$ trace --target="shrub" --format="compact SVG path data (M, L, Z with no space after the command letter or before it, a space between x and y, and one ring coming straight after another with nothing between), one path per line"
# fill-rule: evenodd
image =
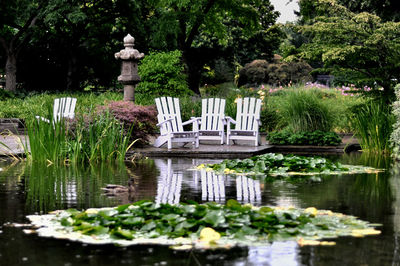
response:
M132 102L128 101L114 101L109 103L105 106L101 106L97 109L101 112L109 112L124 126L125 134L131 130L131 140L137 140L136 144L144 144L148 142L148 137L154 134L156 130L157 117L157 113L156 109L154 105L148 106L142 106L136 105Z
M312 69L310 65L303 61L283 62L277 59L272 62L268 62L265 60L255 60L252 62L245 65L239 72L238 86L249 85L247 86L252 86L264 84L275 85L288 85L292 83L304 83L312 79L310 73Z
M225 60L221 58L220 58L214 61L211 66L205 66L203 69L204 73L203 71L201 78L201 84L210 85L216 85L227 82L230 82L234 80L234 70L232 66Z
M399 84L395 87L395 91L397 100L393 103L392 108L392 112L396 119L396 121L394 125L393 126L393 131L390 137L390 143L393 150L392 155L395 159L400 160L400 84Z
M288 130L284 130L277 132L271 132L267 135L267 139L270 144L289 145L304 145L327 146L335 146L340 145L342 141L340 137L337 133L333 132L326 132L318 130L313 132L301 132L295 133Z
M136 88L136 92L141 94L152 95L156 97L161 96L179 96L192 94L191 90L189 90L186 80L186 75L183 73L184 67L181 61L181 54L178 50L170 52L151 53L142 60L138 70L141 78L141 81Z

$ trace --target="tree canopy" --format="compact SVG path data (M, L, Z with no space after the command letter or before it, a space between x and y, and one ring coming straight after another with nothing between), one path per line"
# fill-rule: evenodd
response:
M218 57L224 57L231 65L235 61L245 60L244 54L250 54L255 57L272 55L272 51L278 47L280 35L279 29L273 26L278 15L268 0L153 0L149 1L117 0L100 0L96 1L82 0L3 0L0 5L1 16L0 21L0 41L3 48L0 53L2 64L11 60L12 67L5 67L13 72L7 72L7 81L13 76L14 82L6 89L15 90L18 64L18 82L23 83L26 89L37 89L78 90L88 85L104 87L111 86L118 75L120 61L113 59L113 54L121 48L123 38L128 32L134 36L137 49L146 53L152 50L165 51L180 50L186 67L190 88L198 93L199 77L204 65ZM18 51L13 49L9 47L18 47Z
M301 47L297 56L303 58L313 61L318 61L323 62L325 68L350 83L363 86L368 85L373 88L372 93L377 96L383 97L386 99L393 99L394 93L393 87L400 81L400 23L390 21L385 22L377 16L366 12L358 13L354 13L342 5L338 4L336 0L318 0L315 6L317 14L325 14L315 17L313 23L300 26L297 28L301 33L307 37L309 41L304 43Z

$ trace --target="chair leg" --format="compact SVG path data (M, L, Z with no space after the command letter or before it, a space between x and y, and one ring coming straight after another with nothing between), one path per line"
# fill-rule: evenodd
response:
M172 147L172 141L173 140L169 139L167 145L168 145L168 149L169 151Z

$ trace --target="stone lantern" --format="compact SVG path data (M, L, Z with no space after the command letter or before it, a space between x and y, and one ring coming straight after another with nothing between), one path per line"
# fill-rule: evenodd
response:
M134 90L137 84L140 80L138 73L138 61L144 57L144 54L133 48L135 39L129 34L124 38L124 44L125 48L119 52L115 53L115 58L123 60L122 61L121 74L122 75L118 76L118 80L124 87L124 101L135 101Z

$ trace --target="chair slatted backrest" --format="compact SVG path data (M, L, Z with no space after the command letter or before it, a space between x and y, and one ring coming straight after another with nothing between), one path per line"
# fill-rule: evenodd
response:
M182 123L179 102L179 98L165 97L160 97L155 99L158 113L158 122L160 123L172 118L171 125L168 123L160 128L161 135L165 134L168 132L183 132L183 128Z
M57 98L54 100L53 111L53 117L55 122L59 122L62 118L66 118L73 119L75 115L75 110L77 98L65 97L63 98Z
M261 99L245 97L245 99L239 98L237 102L237 109L236 122L235 130L254 131L257 130L258 122L260 118L261 103Z
M206 99L202 99L202 106L201 125L200 130L205 131L214 131L219 130L217 131L223 130L224 124L223 126L223 121L225 110L225 99L213 98L210 98Z

